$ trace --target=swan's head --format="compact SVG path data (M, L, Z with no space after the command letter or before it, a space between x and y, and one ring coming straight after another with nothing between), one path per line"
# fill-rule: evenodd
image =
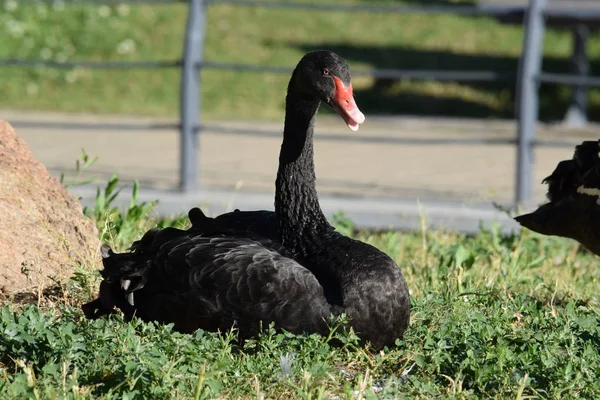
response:
M295 89L316 98L325 103L338 113L351 130L357 131L366 118L359 109L354 99L350 71L346 60L333 52L325 50L321 50L308 53L301 59L294 72L291 83Z

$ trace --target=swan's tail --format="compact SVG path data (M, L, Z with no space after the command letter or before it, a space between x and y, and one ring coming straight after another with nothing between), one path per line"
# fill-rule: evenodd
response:
M145 283L145 274L146 268L139 268L135 253L114 253L108 245L104 244L101 247L102 260L104 268L101 272L103 279L100 285L98 298L81 306L86 318L91 319L96 319L104 315L114 313L116 308L121 310L127 319L131 319L135 313L134 292L142 288ZM141 244L146 243L148 233L152 235L156 233L148 231L142 239L134 244L138 250L141 248Z
M101 275L103 279L100 285L98 298L81 306L86 318L95 319L114 312L116 308L121 310L127 320L131 319L136 312L135 292L141 289L145 286L150 267L149 258L162 244L172 239L179 237L186 232L175 228L167 228L163 229L153 228L146 232L140 240L134 242L126 253L115 253L106 243L101 246L103 268Z
M149 261L154 253L165 243L189 234L200 234L214 229L216 225L213 218L206 217L199 208L192 208L188 214L192 227L188 230L182 230L170 227L162 229L154 228L149 230L138 240L133 242L126 253L116 253L106 244L101 246L103 269L101 273L103 279L100 285L98 298L81 306L87 319L96 319L104 315L112 313L118 308L123 312L127 320L131 319L136 311L135 292L143 288L146 284L151 263Z

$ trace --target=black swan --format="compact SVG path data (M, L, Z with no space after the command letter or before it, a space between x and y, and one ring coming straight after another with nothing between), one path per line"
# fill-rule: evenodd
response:
M599 157L600 141L585 141L576 146L573 159L560 162L550 176L544 179L542 183L548 183L547 199L550 201L531 213L518 216L514 219L521 225L541 234L560 236L576 240L597 255L600 255L600 162Z
M316 189L313 156L313 127L316 114L321 102L328 104L339 114L351 130L356 131L365 118L354 101L349 68L344 59L328 50L307 53L300 61L291 76L287 91L285 122L276 183L275 211L233 212L209 219L196 207L188 213L193 226L187 230L168 228L151 230L132 245L131 252L116 254L105 244L102 249L104 269L99 298L82 307L87 318L97 318L112 311L114 307L120 308L128 320L135 315L143 320L174 324L174 329L185 333L200 329L213 331L237 328L240 339L252 336L271 323L293 333L329 333L328 318L345 313L350 319L350 323L363 342L369 342L376 348L392 344L402 336L409 323L410 301L407 285L398 267L391 258L371 245L341 235L329 224L319 205Z

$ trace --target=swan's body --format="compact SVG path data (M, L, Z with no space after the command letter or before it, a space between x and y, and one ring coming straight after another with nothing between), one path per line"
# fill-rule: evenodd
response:
M134 314L144 320L174 324L177 330L188 332L198 329L224 330L236 327L241 338L251 336L270 323L294 333L306 332L329 333L328 319L345 312L359 336L376 347L394 343L408 327L410 303L408 289L398 266L386 255L372 246L341 235L328 223L319 206L316 192L313 157L313 123L320 101L326 102L338 110L350 128L355 131L364 118L354 103L349 72L345 61L333 53L322 51L307 54L300 62L291 78L286 101L286 118L276 185L275 211L234 212L208 219L197 208L190 211L191 229L184 231L170 228L163 230L153 229L132 246L132 253L115 254L105 247L103 278L99 299L84 306L87 317L94 318L109 312L116 306L130 319Z
M521 225L541 234L566 237L576 240L596 254L600 256L600 161L598 157L600 149L600 141L585 141L576 147L573 158L559 163L551 175L542 181L548 184L547 196L549 203L542 205L536 211L515 218Z

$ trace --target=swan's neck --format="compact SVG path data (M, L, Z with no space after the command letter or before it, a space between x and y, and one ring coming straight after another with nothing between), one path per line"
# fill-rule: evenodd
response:
M316 181L313 154L313 127L315 118L320 102L295 95L289 91L286 101L286 116L276 184L275 209L279 219L280 231L284 245L300 254L306 254L310 249L312 244L316 244L327 234L333 230L324 215L319 205L316 188Z

